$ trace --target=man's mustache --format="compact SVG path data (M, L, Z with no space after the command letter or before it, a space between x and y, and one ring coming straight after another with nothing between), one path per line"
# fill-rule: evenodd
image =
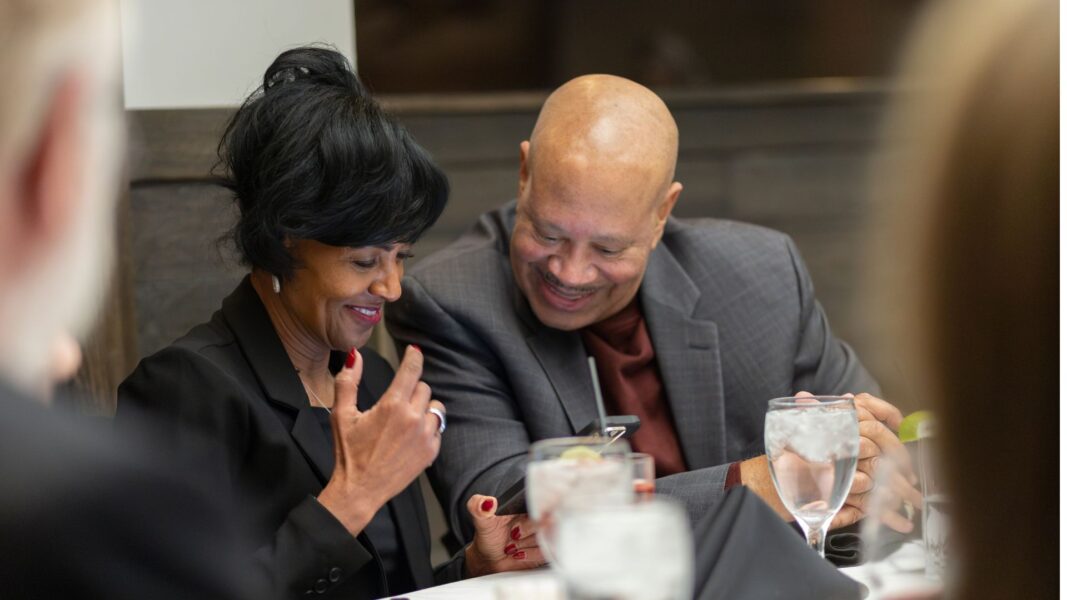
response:
M599 288L593 287L573 287L565 284L552 274L546 271L542 271L543 278L552 286L566 293L577 295L589 294L595 292Z

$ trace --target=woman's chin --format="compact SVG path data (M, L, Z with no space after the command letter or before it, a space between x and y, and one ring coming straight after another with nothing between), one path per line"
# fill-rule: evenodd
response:
M362 349L368 344L372 336L372 330L361 334L344 336L343 339L342 347L335 350L346 352L352 348Z

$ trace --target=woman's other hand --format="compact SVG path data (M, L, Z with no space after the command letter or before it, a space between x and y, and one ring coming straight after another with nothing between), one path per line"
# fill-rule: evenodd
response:
M467 576L474 577L500 572L530 569L544 565L545 561L537 544L536 535L536 527L527 515L497 516L498 501L493 497L475 494L468 500L467 508L472 517L475 530L474 541L466 548L466 566Z
M372 409L362 412L357 408L357 392L363 366L362 358L355 349L351 351L344 367L337 375L335 381L335 401L331 416L335 455L335 466L330 480L317 498L353 535L359 534L384 503L405 489L437 456L440 446L439 422L437 416L427 411L431 406L444 411L442 403L431 399L431 391L428 385L420 380L423 366L423 355L417 348L409 346L390 386Z

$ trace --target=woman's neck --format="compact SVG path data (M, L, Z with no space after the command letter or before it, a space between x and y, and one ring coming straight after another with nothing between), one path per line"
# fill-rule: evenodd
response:
M272 290L271 274L254 268L251 278L252 285L264 305L273 326L293 366L307 385L315 386L315 393L320 393L320 385L327 383L332 389L332 376L329 370L330 347L311 335L282 301L280 295Z

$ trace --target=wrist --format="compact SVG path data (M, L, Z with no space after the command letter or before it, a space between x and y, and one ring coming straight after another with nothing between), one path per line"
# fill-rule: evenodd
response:
M768 461L766 455L760 456L740 462L740 474L741 484L752 490L782 518L786 521L791 521L795 519L781 501L773 482Z
M465 549L464 554L464 563L463 574L464 578L468 578L479 577L490 573L491 571L486 561L475 547L475 543L471 542Z
M330 512L346 529L353 536L357 536L369 523L382 504L365 499L353 499L351 495L340 493L336 486L330 481L317 498L318 502Z

